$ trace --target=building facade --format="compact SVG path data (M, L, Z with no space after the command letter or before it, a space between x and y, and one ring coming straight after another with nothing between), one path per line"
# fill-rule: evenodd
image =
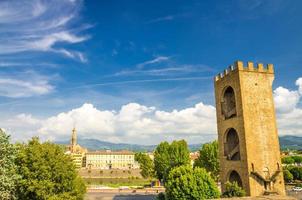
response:
M256 68L250 61L245 67L241 61L237 61L234 65L227 69L223 73L216 76L214 81L215 89L218 135L219 147L219 152L221 171L220 176L222 184L222 192L224 192L226 182L236 182L245 189L248 196L256 196L273 193L284 195L285 191L282 169L280 158L280 153L272 91L272 85L274 78L274 74L273 65L270 64L265 67L259 63Z
M91 169L135 169L139 168L139 164L135 161L134 157L134 153L129 151L115 151L105 150L107 151L102 151L90 152L86 153L86 168Z

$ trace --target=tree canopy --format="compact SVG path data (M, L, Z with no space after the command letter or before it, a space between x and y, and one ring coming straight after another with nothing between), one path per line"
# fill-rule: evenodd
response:
M75 167L69 155L64 154L64 150L59 146L50 142L40 143L37 138L34 138L26 144L19 144L19 152L17 158L17 172L21 175L21 179L18 183L18 191L19 199L31 199L46 200L50 199L54 200L65 199L70 199L79 200L83 199L86 189L83 181L77 174Z
M166 199L171 200L185 200L189 199L193 200L206 199L211 199L218 198L220 194L215 182L211 177L208 172L204 169L197 167L193 169L190 165L184 165L182 166L173 168L169 173L165 186L166 188Z
M16 172L16 167L15 163L16 155L16 150L13 144L10 144L9 137L1 128L0 131L0 196L2 200L11 200L16 199L16 184L19 177L18 176Z
M135 154L135 160L140 164L141 174L144 178L150 178L154 177L154 166L153 162L149 156L145 154L140 152Z
M158 179L163 180L166 178L169 172L172 168L177 167L182 165L186 165L190 163L189 152L189 150L186 141L182 140L178 140L180 141L174 141L170 144L167 142L161 142L156 148L154 154L154 165L156 174Z
M219 163L219 159L218 142L216 141L212 141L214 142L204 144L200 150L199 149L199 154L200 154L197 160L195 161L194 166L195 167L199 167L204 168L210 173L213 178L217 181L219 177L219 169L220 171Z

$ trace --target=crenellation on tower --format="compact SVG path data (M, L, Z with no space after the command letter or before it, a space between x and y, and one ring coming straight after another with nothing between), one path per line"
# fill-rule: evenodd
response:
M220 73L213 78L215 79L213 80L218 81L222 79L229 74L234 71L246 71L260 73L258 72L265 73L274 74L274 69L273 64L267 64L264 68L264 64L262 63L256 63L256 65L252 62L248 61L246 67L242 61L236 61L235 60L234 65L229 66L228 68L223 71L223 73Z

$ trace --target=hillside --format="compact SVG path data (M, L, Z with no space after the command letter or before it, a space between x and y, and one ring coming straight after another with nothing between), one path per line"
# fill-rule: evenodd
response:
M119 143L115 143L107 142L95 139L91 139L79 138L78 141L79 144L84 147L90 150L104 150L109 149L115 151L119 150L123 150L136 151L134 152L141 151L150 152L154 150L156 146L157 145L141 145L135 144ZM190 144L189 147L191 151L197 151L201 146L201 144ZM58 141L55 143L60 144L68 144L71 142L67 141Z
M280 145L282 149L302 149L302 137L296 136L287 135L285 136L280 137Z
M107 142L95 139L91 139L79 138L78 143L82 146L90 150L102 150L109 149L115 151L120 150L141 151L149 152L154 150L156 146L157 145L143 145L135 144L119 143L115 143ZM281 149L302 149L302 137L296 136L292 136L289 135L285 136L279 137ZM191 151L197 151L201 146L201 144L190 144L189 147ZM69 144L69 141L59 141L55 143L62 144Z

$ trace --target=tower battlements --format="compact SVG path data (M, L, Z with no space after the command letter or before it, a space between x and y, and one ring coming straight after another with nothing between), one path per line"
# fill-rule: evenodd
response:
M246 67L242 61L237 61L232 65L230 66L221 73L215 76L214 80L217 81L218 81L226 76L230 73L234 71L243 71L256 72L265 73L274 74L274 69L273 64L268 64L264 67L265 66L261 63L257 63L255 66L253 62L247 62L247 63Z

